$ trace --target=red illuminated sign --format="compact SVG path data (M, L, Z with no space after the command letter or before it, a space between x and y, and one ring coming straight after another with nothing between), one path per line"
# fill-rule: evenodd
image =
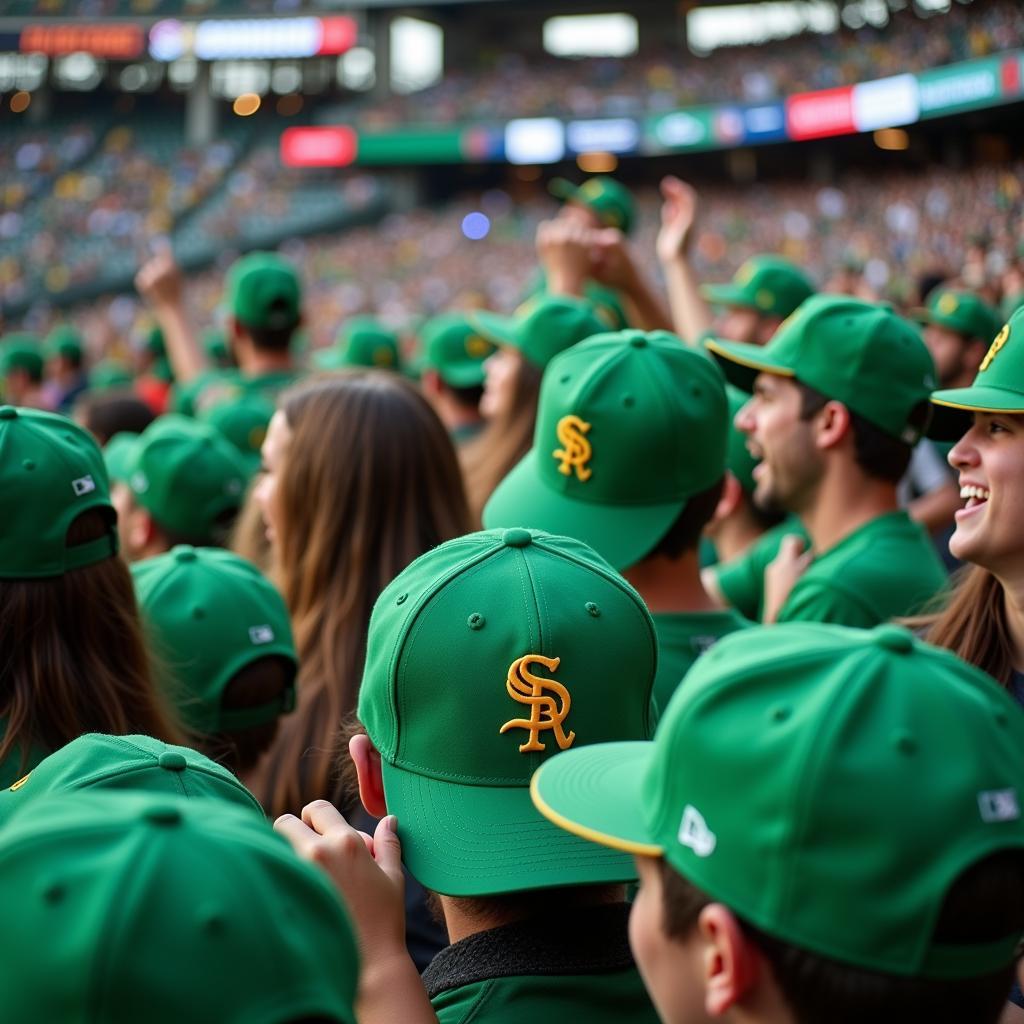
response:
M794 140L812 139L857 132L853 116L853 86L838 88L794 95L786 100L785 107L787 131L790 138Z
M29 25L22 30L18 47L22 53L40 53L50 56L59 56L79 52L85 52L95 57L117 60L132 60L142 55L145 48L145 34L140 26L131 24L84 25L71 24Z
M325 127L294 127L286 129L281 136L280 154L282 163L291 167L342 167L354 163L358 149L358 135L352 128L345 126Z

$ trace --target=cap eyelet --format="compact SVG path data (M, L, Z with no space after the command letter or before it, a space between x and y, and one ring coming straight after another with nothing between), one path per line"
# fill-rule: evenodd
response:
M896 750L907 755L912 755L917 752L918 744L916 739L913 734L905 730L897 730L892 737L892 743Z
M472 613L467 620L467 624L470 629L476 631L481 630L486 625L486 618L480 613Z
M778 723L784 722L792 715L792 708L780 705L775 707L769 712L769 716L772 721Z
M397 597L396 601L396 605L399 606L405 603L408 598L408 593L402 593Z
M25 459L22 463L22 467L27 471L32 471L36 469L36 464L34 460L30 459Z
M587 602L584 607L589 615L595 618L600 617L601 611L598 605L593 602Z
M631 394L627 394L623 396L622 403L624 407L628 408L632 408L635 404L635 397Z

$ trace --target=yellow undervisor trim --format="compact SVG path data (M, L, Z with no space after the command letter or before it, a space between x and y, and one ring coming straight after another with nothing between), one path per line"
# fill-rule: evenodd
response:
M767 365L743 358L725 349L712 340L705 341L705 347L732 362L750 368L772 375L790 378L795 376L795 371L790 369Z
M959 410L971 412L980 412L994 414L1024 415L1024 408L1017 409L995 408L990 406L972 405L965 405L943 400L937 399L933 397L929 400L934 404Z
M637 843L606 834L568 819L553 809L540 797L537 785L538 770L531 779L530 792L532 800L539 811L554 824L563 829L582 838L606 847L639 856L658 857L663 855L663 848L654 844Z

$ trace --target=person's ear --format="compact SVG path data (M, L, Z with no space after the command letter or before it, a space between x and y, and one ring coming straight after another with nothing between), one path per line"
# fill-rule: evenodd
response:
M744 494L742 487L737 478L727 469L723 479L723 489L709 525L712 526L730 517L736 512L743 500Z
M127 515L127 533L128 545L133 552L143 552L148 550L156 538L158 528L149 513L142 507L136 504Z
M349 742L349 753L356 770L360 799L367 813L377 818L382 818L388 814L386 804L382 775L380 754L373 746L368 736L359 734L352 737Z
M745 998L757 984L760 970L760 953L743 932L738 920L728 908L721 904L711 903L702 910L698 919L698 934L702 947L702 965L705 995L705 1010L712 1017L721 1017Z
M830 449L835 447L852 433L852 423L850 411L843 403L836 401L829 401L812 419L815 435L815 445L820 450Z

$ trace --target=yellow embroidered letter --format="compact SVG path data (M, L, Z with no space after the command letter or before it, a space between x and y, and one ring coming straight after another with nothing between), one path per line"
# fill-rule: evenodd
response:
M571 731L566 735L563 728L563 723L570 709L571 699L567 688L556 680L534 675L528 668L536 662L554 673L560 663L560 659L531 654L517 659L509 668L505 687L510 697L520 703L531 705L530 719L521 718L509 720L498 730L502 734L513 728L529 730L529 740L519 746L519 752L545 751L546 747L539 739L540 731L551 731L560 749L564 750L571 746L575 738L575 732ZM546 694L544 690L551 691L554 695Z
M979 372L986 370L999 352L1004 346L1009 338L1010 332L1009 324L1005 324L993 341L979 368Z
M579 480L585 483L593 473L586 465L592 457L592 447L584 435L591 429L591 425L575 415L568 415L559 420L556 430L557 438L563 447L555 450L552 455L560 461L559 470L563 475L570 476L574 469Z

